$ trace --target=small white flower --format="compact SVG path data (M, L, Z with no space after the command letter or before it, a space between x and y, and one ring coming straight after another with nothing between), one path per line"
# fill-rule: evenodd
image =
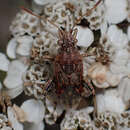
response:
M120 95L119 94L117 89L111 89L107 90L101 93L102 94L98 94L96 95L97 103L97 107L98 113L103 113L101 112L109 111L113 112L120 113L124 111L126 106L125 105Z
M7 58L3 53L0 53L0 70L4 71L8 71L8 67L10 62Z
M96 127L97 128L93 130L105 130L105 129L109 130L116 129L118 124L117 123L118 118L118 114L113 112L105 111L107 112L103 112L99 114L98 115L94 121ZM120 130L119 128L118 130Z
M43 119L45 114L45 108L42 102L39 100L37 100L31 99L26 101L22 104L21 109L23 109L24 112L27 118L26 120L29 122L36 123L36 124L40 123Z
M94 36L92 31L88 28L84 28L80 26L75 27L78 29L77 38L78 42L77 45L84 47L89 47L92 43L94 40Z
M106 18L109 23L117 24L118 23L122 22L127 16L127 1L125 0L105 0L106 10Z

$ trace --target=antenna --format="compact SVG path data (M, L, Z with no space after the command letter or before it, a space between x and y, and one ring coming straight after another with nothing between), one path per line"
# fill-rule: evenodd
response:
M84 16L89 16L92 11L100 4L102 0L99 0L92 8L87 11L89 12L87 12L80 17L74 25L72 29L74 28L77 23L79 23Z
M51 21L35 13L34 13L30 10L26 8L22 7L20 7L21 9L34 16L35 16L40 19L44 21L47 21L54 26L60 30L60 28L55 24Z

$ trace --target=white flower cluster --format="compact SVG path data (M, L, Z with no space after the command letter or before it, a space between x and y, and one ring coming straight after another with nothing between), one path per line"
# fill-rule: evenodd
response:
M79 128L80 129L86 129L93 130L93 126L91 122L92 122L92 121L89 115L93 110L91 109L94 109L90 107L89 109L89 107L86 109L82 109L78 111L69 111L68 114L67 112L65 117L61 124L61 130L72 130L76 129L75 130Z
M79 129L88 130L112 130L116 129L121 130L126 130L130 129L130 112L125 110L130 109L130 32L130 0L103 0L94 10L90 11L96 4L98 0L90 1L82 0L78 1L74 0L33 0L33 10L35 10L41 15L42 19L36 17L23 10L18 13L11 24L10 29L12 37L9 41L6 52L7 56L0 52L0 77L2 72L6 72L6 75L3 81L0 81L0 95L3 91L13 99L23 95L28 97L21 101L21 106L17 105L7 106L7 113L3 114L2 112L0 115L0 130L44 130L44 121L50 125L54 124L59 118L63 118L60 125L61 130L75 130ZM63 29L69 30L74 26L78 29L77 38L77 47L80 53L88 56L83 58L83 76L85 81L87 80L92 82L95 87L97 108L97 117L92 116L95 111L92 103L91 98L87 99L76 92L69 86L65 89L63 94L59 97L55 91L56 86L51 85L55 88L46 95L45 92L48 81L52 81L54 76L53 74L54 70L54 59L58 53L59 45L57 44L58 38L58 30L56 26ZM36 99L31 99L33 95ZM6 97L2 97L3 101Z
M46 65L45 64L42 68L40 65L36 64L35 64L31 66L26 73L24 79L24 86L26 87L25 92L27 95L33 95L37 98L39 99L40 98L44 98L44 92L42 88L44 88L44 86L46 83L49 77L49 71Z
M130 122L129 115L130 117L129 111L123 112L125 113L118 114L113 112L109 112L107 111L100 114L93 120L92 120L90 115L91 113L92 108L91 110L91 108L84 109L82 109L78 111L68 112L65 117L61 124L61 130L75 130L79 129L88 130L86 129L91 130L107 130L105 129L110 130L128 130L130 129L129 120Z

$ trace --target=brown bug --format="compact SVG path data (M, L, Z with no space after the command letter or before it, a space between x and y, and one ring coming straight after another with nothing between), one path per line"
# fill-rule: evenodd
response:
M58 44L60 47L57 55L54 59L52 57L46 56L45 55L44 59L53 59L54 64L54 77L53 79L48 81L45 87L46 87L47 92L52 86L53 88L53 84L55 84L57 94L59 95L63 93L65 88L70 86L74 88L75 89L77 93L82 95L83 90L84 92L84 88L87 90L86 97L88 97L91 95L95 96L95 91L93 87L88 81L83 79L83 57L87 56L87 54L81 55L78 50L76 45L77 41L76 37L77 31L77 29L74 29L74 27L68 31L61 27L62 28L57 27L58 26L48 20L45 21L47 21L49 22L58 28L58 32L59 36ZM81 17L78 21L81 21L82 17L86 15L89 15L93 9L95 9L97 6L101 1L102 0L99 0L94 6L93 8L89 10L86 14ZM24 8L22 8L22 9L31 14L41 19L45 20L45 19L29 10Z

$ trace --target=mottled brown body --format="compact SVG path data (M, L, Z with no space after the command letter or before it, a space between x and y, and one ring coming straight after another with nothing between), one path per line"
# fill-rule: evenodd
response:
M76 43L77 41L75 37L76 35L77 30L71 30L70 32L62 31L64 30L59 30L59 32L60 40L58 42L60 46L59 51L59 52L56 57L54 61L54 72L55 80L58 92L59 93L61 93L63 89L63 88L71 86L74 87L76 87L76 90L79 86L80 90L78 91L83 91L81 90L82 86L83 74L83 68L82 57L76 47Z

